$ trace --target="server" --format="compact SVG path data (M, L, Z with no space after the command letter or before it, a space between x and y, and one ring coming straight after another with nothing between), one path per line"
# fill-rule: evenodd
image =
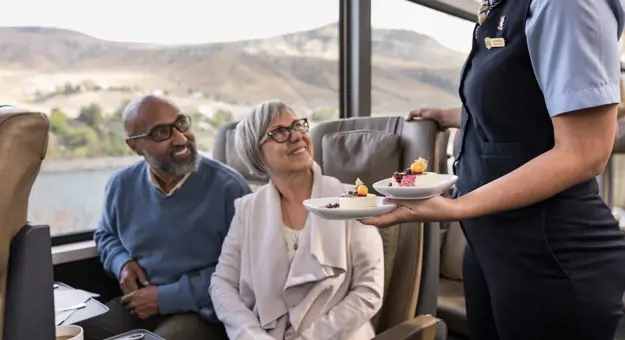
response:
M598 193L598 184L594 177L603 169L611 151L615 131L620 78L619 43L624 17L622 3L618 0L503 0L484 2L473 36L473 48L462 71L459 91L463 106L461 110L421 110L414 115L434 119L448 126L461 125L463 140L453 168L459 177L457 198L451 199L439 197L423 201L397 201L401 206L390 214L362 222L382 227L409 220L460 220L467 239L464 266L464 279L470 337L477 340L612 340L620 318L625 281L625 241L616 221Z

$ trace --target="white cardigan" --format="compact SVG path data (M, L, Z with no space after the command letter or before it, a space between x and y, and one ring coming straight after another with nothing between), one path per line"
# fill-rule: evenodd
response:
M209 290L217 317L224 323L230 340L259 339L273 340L294 339L319 340L368 340L375 336L370 320L382 306L384 279L383 247L379 232L375 227L363 225L354 220L342 221L325 220L311 213L306 228L301 231L298 250L289 269L287 258L287 251L282 226L279 193L273 184L269 183L256 192L235 201L236 212L222 250ZM323 175L318 165L314 164L313 170L314 174L312 198L337 197L346 189L337 179ZM287 320L294 331L286 332Z

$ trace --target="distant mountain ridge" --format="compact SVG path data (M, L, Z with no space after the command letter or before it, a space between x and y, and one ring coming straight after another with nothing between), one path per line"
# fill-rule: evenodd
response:
M173 96L182 97L196 92L218 101L248 106L269 98L280 98L297 107L307 109L338 106L338 25L332 24L315 29L267 38L234 42L173 46L105 41L79 32L55 28L31 27L0 27L0 92L10 98L23 99L26 93L41 92L65 82L88 80L104 87L123 86L144 90L163 89ZM377 114L403 113L416 105L453 105L457 103L457 88L460 69L465 56L443 46L432 38L415 32L400 30L374 29L372 33L372 61L373 112ZM66 94L65 98L49 96L39 101L47 106L70 101L68 96L74 96L72 103L90 98L96 100L97 96ZM109 100L107 95L101 94L102 101Z

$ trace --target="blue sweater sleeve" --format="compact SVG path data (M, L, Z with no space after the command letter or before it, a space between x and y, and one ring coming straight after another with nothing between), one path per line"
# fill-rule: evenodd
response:
M102 262L105 269L113 273L119 279L120 272L124 264L132 259L129 253L122 244L118 232L118 228L115 210L117 202L116 198L118 190L119 182L114 175L107 183L105 189L105 202L101 218L97 229L94 234L94 239Z
M199 313L203 318L214 321L217 321L209 294L209 290L212 274L215 272L216 262L206 268L184 275L176 282L164 285L158 287L158 301L160 313L164 315L192 311ZM249 185L243 180L236 179L225 182L225 188L224 207L226 214L226 221L221 225L213 225L212 228L219 228L223 230L222 234L224 238L227 233L234 214L234 200L251 192Z

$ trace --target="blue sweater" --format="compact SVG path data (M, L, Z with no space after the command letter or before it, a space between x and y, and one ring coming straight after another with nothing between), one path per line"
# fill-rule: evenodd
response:
M223 242L234 214L234 200L251 192L250 187L239 173L216 161L202 157L198 171L192 173L176 192L167 197L148 180L148 163L142 161L116 172L107 183L104 211L94 237L104 268L119 277L122 266L129 260L136 259L145 270L149 283L158 286L158 302L161 315L194 311L206 318L214 320L214 313L208 291L212 274L215 269Z

